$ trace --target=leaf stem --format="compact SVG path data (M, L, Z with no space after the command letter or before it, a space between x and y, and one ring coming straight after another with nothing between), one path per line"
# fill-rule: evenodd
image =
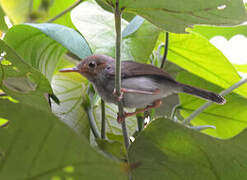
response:
M88 114L89 123L90 127L95 138L100 138L100 135L97 128L94 117L92 108L91 107L87 107L86 110L87 116Z
M190 124L191 120L194 118L202 112L214 102L208 102L206 103L193 112L193 113L182 122L185 124ZM228 94L234 90L235 89L241 86L242 85L247 82L247 78L244 78L242 79L238 82L233 85L227 89L221 92L220 95L224 96Z
M115 21L116 39L116 57L115 70L116 68L115 83L116 95L119 96L120 96L121 92L120 93L121 85L121 59L120 61L121 55L121 18L122 14L120 9L119 6L119 2L120 1L116 0L116 4L114 13L115 17ZM118 103L118 104L119 117L123 120L121 124L122 125L122 129L126 151L128 150L130 144L127 129L125 119L123 119L124 115L123 104L122 100L121 99Z
M162 60L162 62L160 68L162 69L163 68L167 58L168 50L169 37L169 33L167 31L166 33L166 37L164 49L164 54Z
M83 0L79 0L77 1L69 7L63 11L52 18L47 21L46 22L46 23L50 23L54 21L64 15L69 12L81 3Z
M104 103L103 99L101 99L101 138L104 139L105 139L106 135L105 127L106 123L105 118L105 101Z

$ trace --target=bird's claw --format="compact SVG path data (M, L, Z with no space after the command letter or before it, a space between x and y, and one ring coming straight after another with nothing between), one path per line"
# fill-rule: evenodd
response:
M121 101L123 98L124 92L121 87L120 91L120 95L118 97L117 93L116 88L115 89L114 87L113 94L117 99L117 101Z
M118 113L117 114L117 122L120 124L124 123L122 122L125 121L126 115L126 113L124 111L123 116L119 116L121 115Z

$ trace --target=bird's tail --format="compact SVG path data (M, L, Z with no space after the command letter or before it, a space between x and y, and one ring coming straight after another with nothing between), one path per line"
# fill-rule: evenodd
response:
M184 84L180 84L182 85L182 89L184 93L186 93L200 97L204 99L206 99L214 102L218 104L225 104L226 101L224 97L220 95L213 92L208 91L203 89L194 87L189 85Z

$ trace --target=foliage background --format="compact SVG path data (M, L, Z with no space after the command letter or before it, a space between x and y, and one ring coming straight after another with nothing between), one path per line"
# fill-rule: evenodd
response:
M53 180L102 179L127 179L130 173L134 179L186 179L184 180L209 179L247 179L246 168L246 155L247 145L246 141L247 111L247 84L242 85L226 96L227 102L224 106L212 105L193 119L189 125L184 125L183 121L195 110L205 103L205 101L185 94L174 95L164 99L162 107L151 112L151 121L142 132L137 132L137 117L127 118L128 133L135 138L127 152L124 148L121 126L116 122L117 107L111 104L106 104L106 139L94 136L90 129L93 116L96 129L101 130L101 102L99 97L91 88L87 80L76 73L59 73L58 69L75 66L80 58L84 58L92 54L104 54L115 57L115 28L112 7L116 2L112 0L93 1L23 0L8 1L0 0L0 28L2 36L0 43L1 62L0 69L0 179L14 180L19 179L49 179ZM120 7L124 7L122 23L123 38L122 43L122 60L131 60L160 66L164 49L160 47L166 40L165 32L169 31L168 61L164 69L170 73L180 82L218 92L228 88L241 80L239 72L247 72L246 65L234 65L209 40L213 37L219 35L229 39L238 34L246 35L247 29L246 25L238 25L247 20L245 6L241 0L231 1L222 0L204 1L187 0L185 1L153 0L151 4L148 0L120 1ZM203 129L200 133L194 129L208 125L216 127ZM5 24L6 15L14 26L10 28ZM60 17L52 19L67 8L71 10ZM171 112L176 108L177 112L171 116ZM124 161L128 155L129 163ZM51 108L47 99L51 99ZM143 120L142 115L137 116Z

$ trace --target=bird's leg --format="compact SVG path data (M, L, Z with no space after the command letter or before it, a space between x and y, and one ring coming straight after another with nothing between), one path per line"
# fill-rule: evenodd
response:
M125 88L121 88L120 91L120 96L117 97L117 100L120 101L123 97L124 93L136 93L143 94L152 95L156 95L160 93L160 89L156 89L152 91L146 91L133 89ZM116 95L116 89L114 89L113 94Z
M142 109L140 109L134 112L126 112L124 113L124 117L121 117L120 119L119 114L118 115L117 120L120 124L126 117L129 117L135 115L139 113L144 112L152 108L156 108L160 106L162 103L162 101L161 100L157 100L153 102L153 104L146 107Z

